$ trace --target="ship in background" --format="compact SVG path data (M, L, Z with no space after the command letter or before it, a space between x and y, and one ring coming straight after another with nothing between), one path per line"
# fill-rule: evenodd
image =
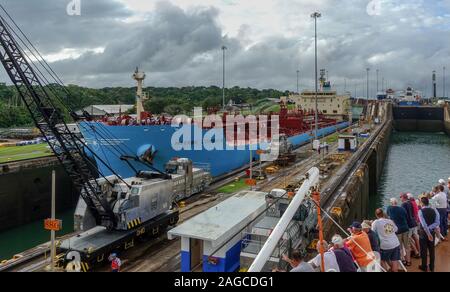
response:
M419 106L423 104L423 97L422 92L419 91L410 86L405 89L397 92L392 89L388 89L385 91L379 91L377 94L377 100L390 100L395 101L398 106Z
M406 90L400 92L398 98L398 105L401 106L420 106L422 103L422 94L421 92L416 90L409 86L409 87L406 88Z
M446 131L443 121L445 121L446 113L445 102L439 102L437 95L436 71L432 71L432 96L428 98L421 93L423 92L415 90L410 85L406 90L401 92L396 99L393 109L394 121L394 129L401 131L439 132Z
M143 82L146 76L136 68L133 79L137 81L136 108L136 115L122 115L117 118L105 118L100 121L86 121L79 123L79 128L92 153L99 170L103 175L109 175L112 169L124 178L134 176L136 172L152 170L147 163L151 163L152 168L163 171L167 162L177 157L189 158L196 167L205 168L210 172L213 177L219 177L249 164L250 158L259 159L255 149L259 149L249 138L248 130L250 126L246 124L245 141L239 140L236 134L232 141L226 140L225 128L209 128L194 122L190 124L191 138L186 140L179 140L175 139L175 143L192 146L190 150L174 150L172 139L180 127L172 127L172 117L164 116L155 116L144 110L143 102L147 97L143 91ZM271 138L270 127L273 117L279 117L279 129L280 135L285 135L295 148L307 143L314 139L314 112L300 109L288 110L287 105L280 103L280 113L273 113L268 115L268 137ZM345 121L341 122L326 117L319 111L319 125L318 136L322 137L349 126L349 122ZM212 141L223 145L223 149L226 149L227 145L241 145L245 150L207 150L202 147L198 150L194 150L207 134L216 137L223 136L223 141ZM224 112L222 115L224 122L228 114L237 114ZM194 137L194 133L201 133L201 137ZM117 153L117 147L123 150L121 154Z

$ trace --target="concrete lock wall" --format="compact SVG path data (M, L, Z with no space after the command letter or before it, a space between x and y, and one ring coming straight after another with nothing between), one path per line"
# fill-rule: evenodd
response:
M394 126L396 130L401 131L410 131L433 132L441 132L445 130L444 123L444 108L440 107L428 107L425 106L421 107L393 107L394 122Z
M2 171L0 175L0 231L6 229L15 227L35 221L47 218L51 215L51 172L55 169L57 178L56 189L56 201L58 213L70 210L76 203L76 193L69 178L57 161L49 160L38 166L32 165L30 161L28 164L12 165L2 165Z
M330 211L330 214L337 223L345 229L354 221L363 218L367 215L367 211L369 204L369 169L367 164L363 164L359 168L337 200ZM324 233L328 242L334 234L342 234L342 231L330 220L325 220L324 225Z
M376 142L376 145L371 149L375 152L372 154L376 155L376 179L375 183L377 184L382 176L383 170L389 147L392 131L393 130L392 123L390 123L390 125L381 133L380 134ZM371 191L370 195L374 195L376 193L372 192ZM375 190L376 191L377 187Z
M372 217L373 214L368 214L370 197L376 194L379 180L382 174L392 131L392 120L390 120L371 146L367 157L364 162L359 165L357 170L352 176L330 210L330 214L337 223L345 229L348 226L355 220L360 221L365 218ZM324 235L325 233L328 241L333 235L337 233L342 234L342 231L330 220L325 220L324 225Z
M450 109L447 105L445 108L427 108L401 109L394 107L392 111L393 116L388 113L389 117L394 117L394 120L388 120L386 126L371 146L365 162L358 166L358 170L355 172L330 210L331 215L339 224L345 228L350 225L353 221L373 217L374 214L368 214L368 209L370 197L376 194L378 183L381 177L385 161L389 147L390 140L393 129L401 131L419 131L440 132L444 131L450 136ZM326 220L324 226L324 232L327 236L328 241L335 233L343 233L330 220Z
M450 106L448 105L447 105L444 110L444 127L446 132L450 137Z

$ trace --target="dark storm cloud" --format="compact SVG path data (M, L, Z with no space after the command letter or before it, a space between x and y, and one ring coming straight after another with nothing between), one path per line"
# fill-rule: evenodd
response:
M82 16L71 16L67 14L66 7L72 1L68 0L3 0L2 4L27 35L30 37L31 41L37 45L42 53L51 53L58 52L65 48L92 48L101 46L122 34L127 27L121 20L132 15L121 2L113 0L81 0Z
M189 15L182 10L170 4L160 2L157 6L153 16L139 25L133 25L119 37L107 43L105 50L102 54L87 54L74 61L64 61L54 64L62 69L70 67L75 70L86 70L92 74L103 74L129 72L134 66L141 65L158 72L175 71L200 53L209 51L221 45L221 31L215 22L216 10L210 9L195 12Z
M145 84L156 86L222 85L222 45L227 45L227 84L247 87L270 88L295 90L296 69L300 69L302 86L312 88L314 72L313 26L308 12L304 11L302 4L305 0L293 0L289 6L280 0L279 11L272 12L296 19L289 33L281 35L266 35L255 40L252 35L253 24L251 15L242 20L241 29L235 37L227 36L217 19L224 16L219 8L199 7L184 10L166 1L159 2L152 11L139 20L130 22L128 18L137 16L118 1L106 0L82 0L82 16L73 17L66 14L66 6L69 0L6 0L5 5L39 48L46 54L60 51L64 48L85 50L100 47L105 48L102 53L85 52L79 58L57 61L52 64L66 82L97 87L106 86L133 86L130 76L136 65L141 67L149 75ZM448 1L442 2L438 13L435 6L424 0L379 0L383 3L380 15L372 16L365 11L368 1L356 0L344 0L340 1L324 0L321 11L324 15L319 21L319 68L326 68L338 89L344 90L344 77L347 81L347 89L353 91L356 84L360 95L364 92L366 66L371 68L372 90L374 87L375 69L380 68L380 82L383 75L391 86L399 89L409 84L424 90L430 90L431 70L440 71L445 64L450 68L450 50Z
M100 54L92 53L87 53L75 60L62 60L53 64L58 71L69 76L76 72L86 72L85 77L74 76L70 79L78 79L82 82L90 80L94 75L108 81L108 76L113 79L123 76L119 79L126 79L128 84L128 76L135 66L140 66L150 74L165 80L164 74L173 74L186 67L197 67L205 63L201 60L203 54L209 54L214 50L221 47L222 41L222 31L216 22L217 10L212 8L196 10L187 12L167 2L159 2L156 6L155 11L143 21L128 25L127 29L122 32L119 37L113 39L106 43L104 52ZM179 79L167 78L166 82L159 82L167 85L178 85L193 81L182 73Z

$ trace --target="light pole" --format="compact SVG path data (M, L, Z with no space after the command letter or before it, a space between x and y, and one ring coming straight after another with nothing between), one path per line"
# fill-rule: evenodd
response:
M51 214L52 220L56 220L56 173L54 169L52 172L52 189ZM56 249L55 242L55 236L56 238L55 230L52 230L51 233L51 271L54 272L55 268Z
M222 46L222 48L221 48L223 52L223 97L222 95L223 101L223 109L225 109L225 55L227 48L226 46Z
M376 93L378 96L379 88L379 69L377 69L376 72L377 84L376 89L377 87L377 93Z
M437 92L436 75L436 71L433 71L432 74L432 84L433 82L432 95L435 100L437 96Z
M367 74L367 89L366 87L367 91L367 108L369 104L369 76L370 68L366 68Z
M297 72L297 94L299 94L299 77L300 71L299 70L295 71Z
M317 19L321 17L321 13L317 12L315 12L310 16L315 19L314 20L315 34L315 131L314 136L316 141L318 138L318 71L317 50Z
M444 65L443 70L443 97L445 100L446 94L446 68Z

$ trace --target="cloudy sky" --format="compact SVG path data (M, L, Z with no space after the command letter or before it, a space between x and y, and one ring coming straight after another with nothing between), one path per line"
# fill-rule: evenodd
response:
M229 86L238 86L296 90L296 70L301 70L301 87L312 87L314 78L314 26L310 14L314 11L320 11L322 15L318 22L319 52L319 67L327 69L334 85L341 91L347 83L347 90L363 95L366 66L371 68L372 89L376 87L375 70L380 69L380 88L383 75L390 87L400 89L408 84L430 93L431 87L431 70L438 70L441 93L443 65L450 68L450 0L215 0L81 0L81 15L68 15L67 6L72 0L3 0L2 3L66 83L95 87L112 86L134 86L130 76L136 66L140 66L147 74L146 86L222 85L222 45L227 46L227 82Z

